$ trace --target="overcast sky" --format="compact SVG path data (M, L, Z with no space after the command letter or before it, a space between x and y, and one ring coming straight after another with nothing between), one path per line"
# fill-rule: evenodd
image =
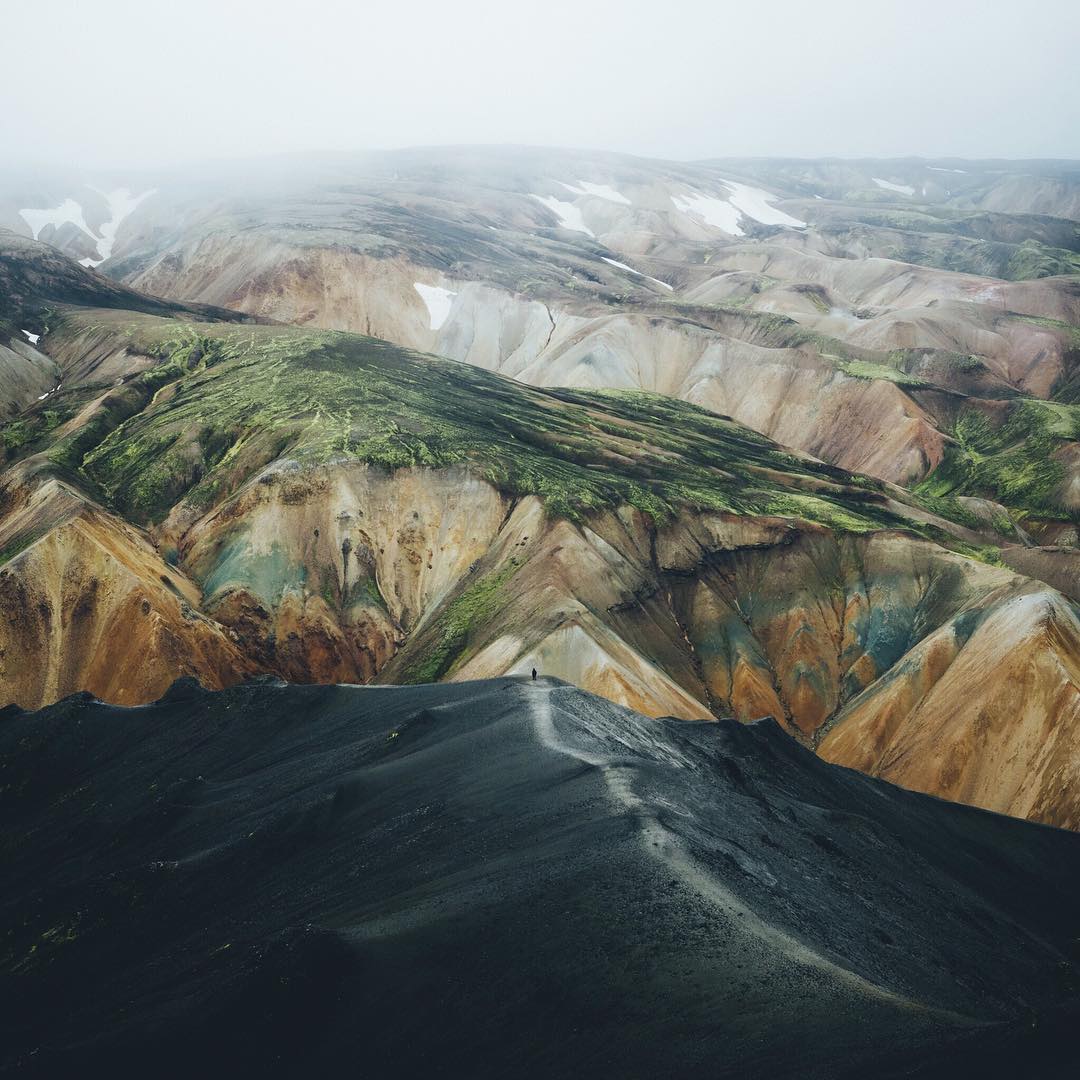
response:
M381 0L373 5L359 0L1 0L0 19L5 43L0 94L0 157L93 166L170 164L202 158L323 149L342 150L461 143L510 143L604 149L684 159L731 155L1080 157L1080 0L648 0L501 0Z

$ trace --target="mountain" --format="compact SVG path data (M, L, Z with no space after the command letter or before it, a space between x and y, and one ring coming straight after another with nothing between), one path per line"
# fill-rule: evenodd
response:
M179 303L150 297L80 267L46 243L32 242L0 229L0 375L0 419L8 419L54 392L62 373L53 359L38 344L48 328L51 314L63 305L119 309L169 316L179 313L199 317L208 311L204 305ZM236 322L252 320L220 309L214 317Z
M1075 391L1080 319L1080 173L1071 162L729 160L688 164L583 152L451 148L279 160L133 178L78 186L70 176L2 185L0 222L62 242L55 223L82 206L80 237L109 245L101 271L157 295L215 304L299 325L359 332L495 370L536 385L640 389L676 396L738 420L777 441L843 467L939 495L989 501L986 512L1008 536L1021 524L1028 544L1077 546L1074 517L1080 509L1080 422ZM1024 572L1046 569L1055 585L1080 597L1080 568L1074 555L1049 560L1017 551L1008 561Z
M705 724L649 719L554 680L504 680L418 687L297 687L266 680L214 694L182 682L144 709L117 709L80 694L37 713L0 712L5 838L5 968L18 977L3 984L3 1068L21 1075L227 1072L466 1076L901 1077L1066 1075L1080 1063L1073 1033L1080 1003L1074 896L1080 884L1080 837L919 796L820 761L770 722Z
M132 307L74 305L69 278L46 271L54 257L40 244L7 237L7 257L40 292L19 302L18 320L38 311L41 346L60 370L61 386L0 429L7 466L0 479L0 679L5 699L32 709L82 689L123 705L153 701L181 674L220 689L261 671L299 682L418 682L483 678L538 668L653 716L775 718L791 735L843 762L881 772L879 759L843 736L889 711L888 740L957 738L954 713L927 705L960 691L978 712L979 749L946 771L914 771L902 781L1002 811L1071 826L1080 824L1071 753L1018 784L993 784L1015 715L1010 659L1025 649L1042 659L1026 714L1068 747L1076 729L1076 701L1075 610L1058 592L1001 564L996 533L953 500L925 498L792 452L727 419L682 401L636 391L548 390L357 335L253 322L232 312L143 299L68 263L72 280L103 290L74 298ZM987 630L1020 604L1052 607L1060 633L1048 634L1034 618L1006 638ZM1024 737L1022 763L1039 760L1044 746Z
M1075 511L1076 417L1072 409L1080 314L1079 172L1069 163L724 161L688 164L579 152L447 149L275 162L145 179L149 195L130 211L104 271L157 295L203 301L302 325L356 331L500 371L533 384L646 389L685 398L845 468L906 484L921 481L945 463L950 492L988 497L1055 526ZM1007 431L1018 422L1035 430L1055 455L1038 482L1013 489L997 475L968 476L971 425ZM4 221L29 232L29 221L10 208Z
M687 164L582 152L518 149L448 148L268 161L128 179L131 190L103 180L88 188L69 177L4 182L0 195L0 224L62 241L56 222L77 216L80 237L109 247L100 270L158 295L210 303L300 325L356 331L489 368L536 385L643 389L676 396L732 417L777 441L846 468L939 494L990 500L996 520L1008 530L1023 521L1033 543L1076 542L1080 416L1074 394L1080 323L1080 171L1070 162L728 160ZM1077 561L1058 559L1055 583L1080 591Z

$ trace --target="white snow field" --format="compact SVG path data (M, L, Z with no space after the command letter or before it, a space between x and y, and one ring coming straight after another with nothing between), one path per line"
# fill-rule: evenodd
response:
M733 191L728 201L744 214L752 219L764 224L788 226L794 228L806 228L806 223L771 205L778 197L761 189L724 179L723 183Z
M110 217L100 228L101 238L97 243L100 258L97 263L90 262L89 265L97 265L111 256L119 226L137 207L145 199L154 193L154 188L134 197L127 188L120 188L107 193L100 192L108 203Z
M69 197L59 207L42 209L27 208L18 211L30 228L35 240L47 225L59 226L68 223L73 224L84 232L93 240L98 252L98 258L86 257L80 260L80 264L87 267L96 267L111 256L119 226L143 200L154 193L152 189L134 197L127 188L120 188L108 193L98 191L107 201L110 218L101 224L99 237L86 223L81 205Z
M30 228L34 239L37 239L44 228L49 225L59 228L63 224L71 223L83 231L97 243L97 238L85 221L81 205L69 197L56 208L30 208L20 209L19 213Z
M741 215L763 224L778 225L793 228L806 228L806 223L771 205L778 197L764 190L730 180L719 181L731 191L727 199L695 193L682 196L671 196L672 203L682 212L701 218L705 223L735 236L744 236L745 232L738 223Z
M430 329L435 330L440 329L448 317L452 306L452 302L457 293L439 286L432 286L416 282L414 288L425 302L429 315Z
M560 181L557 181L561 186L578 195L591 195L615 203L623 205L632 205L631 201L615 189L607 185L597 184L581 180L577 186Z
M24 329L20 331L29 339L30 343L35 345L38 343L40 335L32 333Z
M581 211L572 203L562 201L554 197L547 197L531 193L530 197L535 199L544 205L556 215L561 226L568 230L580 232L595 238L595 234L585 225Z
M881 178L872 177L873 181L879 188L909 196L914 195L914 188L910 186L901 184L897 184Z
M707 224L734 236L745 236L744 232L739 225L739 211L727 200L695 193L685 196L671 196L672 203L679 211L701 219Z
M603 261L615 267L626 271L637 276L640 276L661 286L670 291L673 291L673 287L667 283L638 271L624 263L606 257L602 257Z

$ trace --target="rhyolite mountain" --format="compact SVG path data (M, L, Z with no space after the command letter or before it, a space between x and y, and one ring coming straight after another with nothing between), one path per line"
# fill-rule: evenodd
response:
M157 704L125 710L79 694L36 713L0 709L4 864L0 1071L19 1076L351 1075L408 1077L791 1078L1071 1076L1079 1065L1080 974L1075 901L1080 882L1080 836L929 798L821 761L773 723L655 721L551 679L517 679L411 687L288 686L271 679L215 693L181 681Z
M1080 318L1080 174L1073 163L920 161L808 162L737 160L688 164L579 152L445 149L274 161L125 180L146 198L112 198L127 214L101 271L157 295L207 302L308 326L356 331L493 369L539 385L646 389L680 397L737 419L780 442L844 467L908 485L928 477L959 495L988 497L1057 536L1065 513L1077 510L1075 417L1046 402L1073 404ZM63 243L59 230L73 228L57 201L88 194L87 213L105 216L101 193L58 180L0 191L0 224ZM1018 460L1024 478L1010 483L1010 463L998 459L1018 427L1033 437L1039 452Z
M50 240L75 255L93 238L102 272L161 296L211 303L300 325L355 331L482 366L537 385L645 389L695 402L835 465L963 500L967 512L1007 534L1024 529L1021 546L1053 545L1053 553L1009 551L1010 563L1080 597L1074 516L1080 509L1080 426L1075 409L1080 317L1080 172L1069 162L841 161L732 160L689 164L569 151L444 149L286 159L125 178L82 185L72 176L5 178L0 188L0 224Z
M12 400L19 413L0 428L0 687L3 699L33 709L80 690L128 706L153 701L181 674L218 689L259 673L319 683L460 681L539 669L653 716L774 718L788 733L825 756L916 789L1057 825L1080 826L1077 741L1080 628L1074 603L1041 563L1069 550L1025 547L1024 532L952 496L905 488L821 462L690 402L638 390L533 387L500 374L347 332L274 324L231 311L150 298L71 262L43 243L0 233L4 336L13 345L24 331L40 339L21 359L50 371L54 389ZM1009 567L1015 549L1033 557L1021 573Z

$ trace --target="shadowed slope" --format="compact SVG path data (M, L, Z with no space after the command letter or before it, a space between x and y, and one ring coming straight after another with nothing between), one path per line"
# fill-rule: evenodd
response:
M159 704L128 712L76 697L37 714L0 713L5 834L4 1062L34 1076L78 1069L177 1076L192 1068L331 1073L346 1067L374 1075L800 1077L955 1075L960 1063L988 1074L1076 1061L1060 1027L1077 1006L1072 898L1080 882L1080 838L916 796L820 762L771 725L696 725L646 719L559 683L506 681L408 688L246 686L212 695L179 683Z

